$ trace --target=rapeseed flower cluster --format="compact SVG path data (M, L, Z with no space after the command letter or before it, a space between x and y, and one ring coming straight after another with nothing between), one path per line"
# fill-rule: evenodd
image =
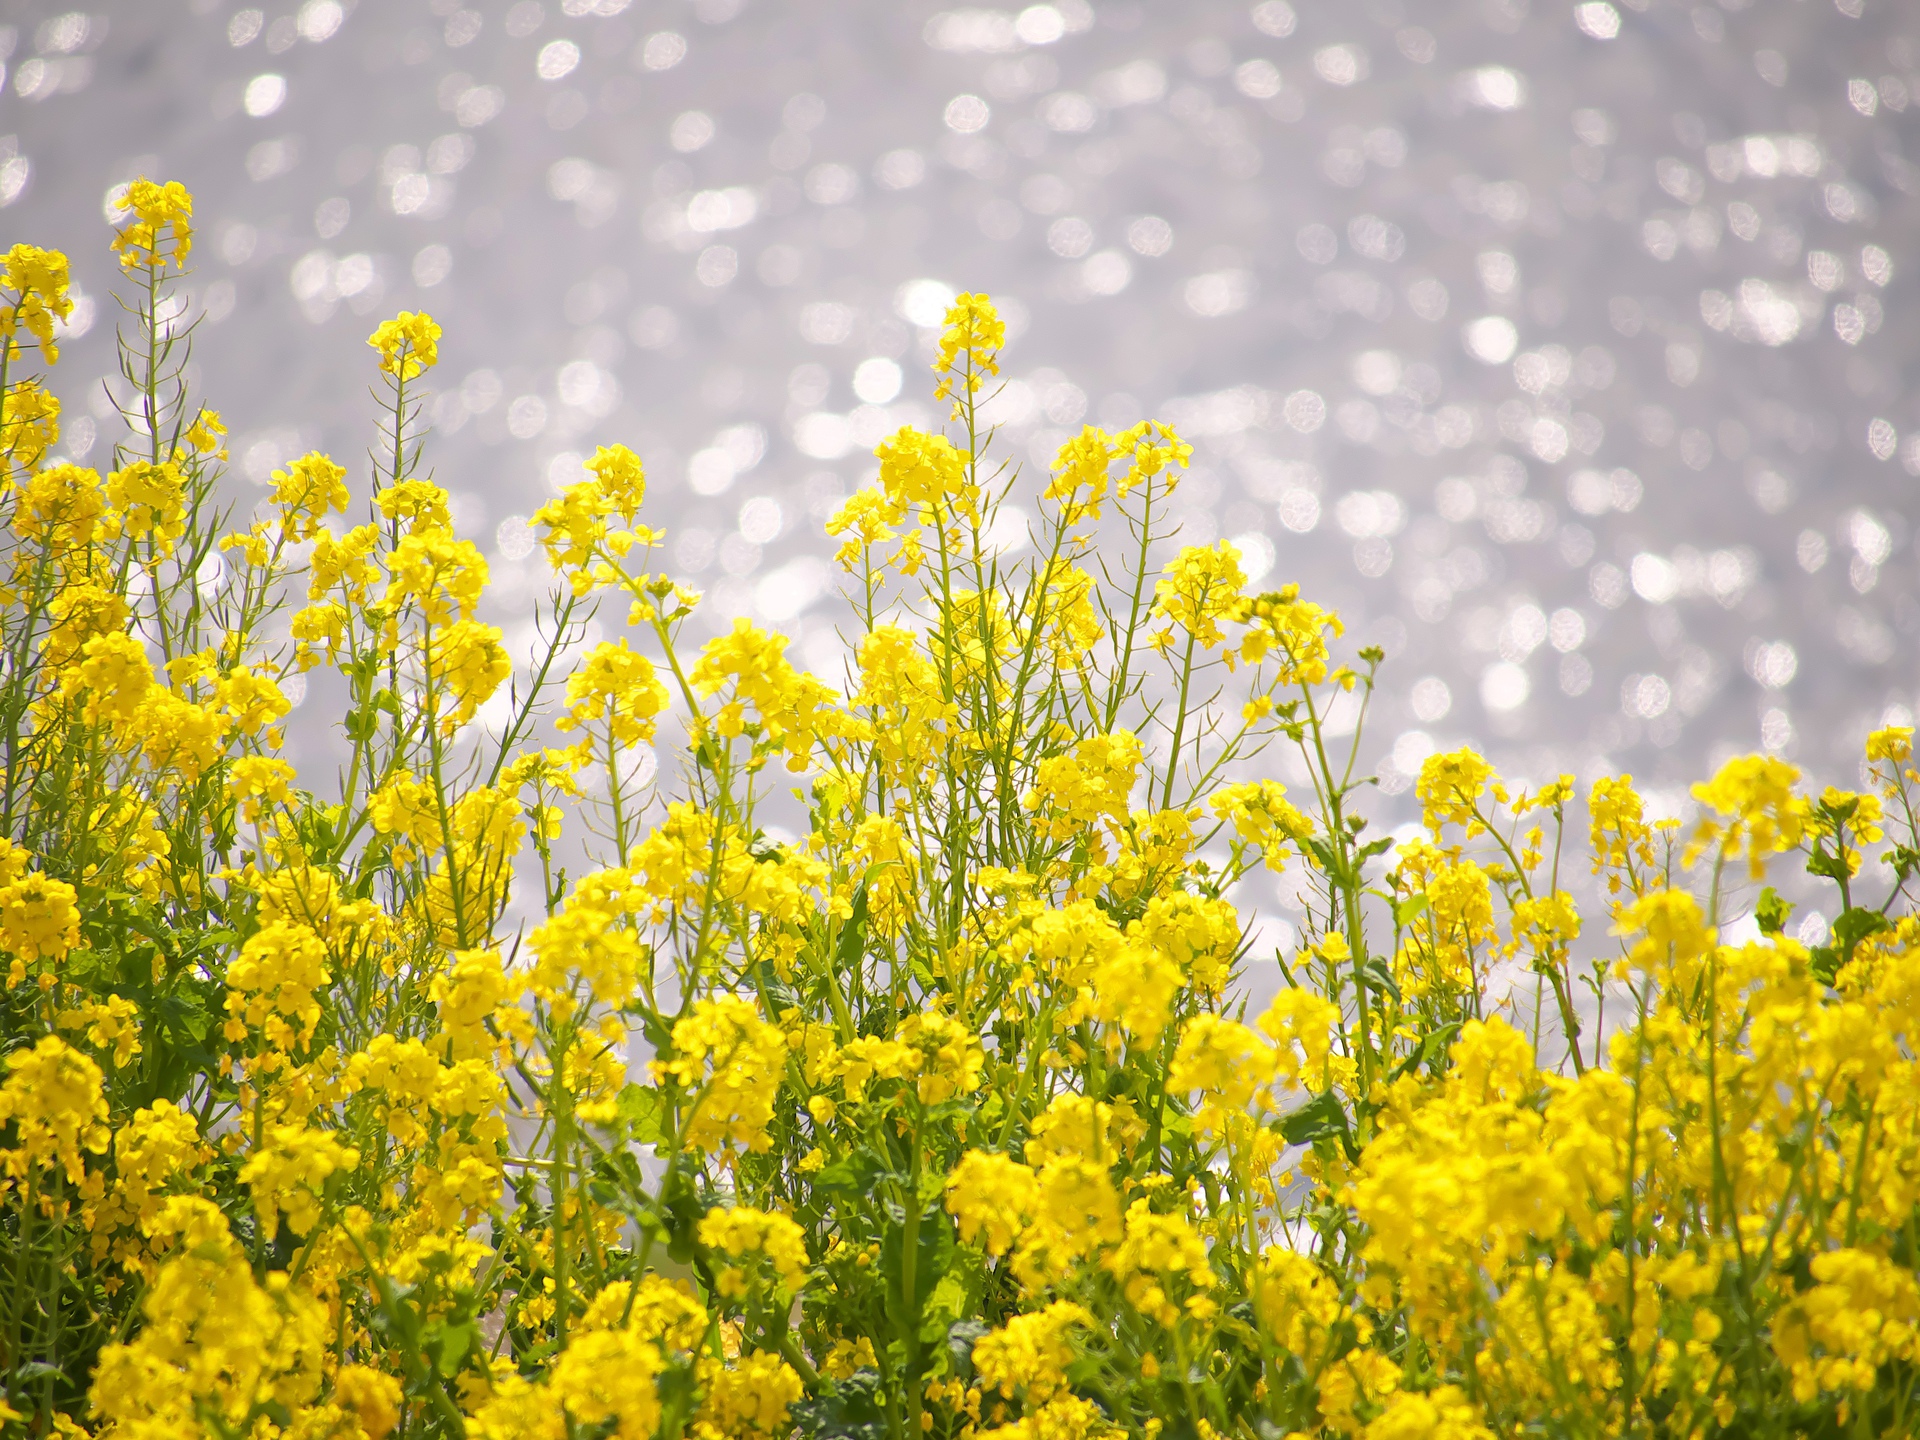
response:
M1429 757L1413 789L1425 826L1392 842L1367 835L1364 728L1330 723L1336 698L1364 717L1382 661L1294 586L1251 595L1232 546L1180 546L1165 509L1192 449L1164 424L1081 432L1039 484L1024 549L995 520L1013 485L982 424L1006 331L987 296L955 301L933 363L949 425L884 439L876 477L830 520L847 583L848 663L824 675L747 617L694 647L685 626L703 597L659 569L640 457L608 445L533 520L548 579L534 655L510 654L489 604L489 566L421 465L440 328L418 313L383 322L371 338L385 400L369 475L315 452L288 463L240 514L216 413L191 395L169 294L191 253L192 196L142 179L113 246L130 276L127 427L105 475L58 458L59 404L29 359L53 364L71 287L63 255L15 245L0 283L0 949L9 967L0 1023L0 1422L10 1434L216 1440L840 1440L1364 1440L1914 1434L1920 1413L1920 920L1907 896L1920 867L1910 729L1868 736L1859 791L1811 791L1782 759L1737 757L1695 790L1695 816L1655 820L1628 776L1510 785L1471 749ZM345 758L331 777L283 752L297 681L324 689ZM1301 944L1261 948L1243 881L1285 871L1306 912ZM1832 924L1788 934L1787 864L1830 888Z

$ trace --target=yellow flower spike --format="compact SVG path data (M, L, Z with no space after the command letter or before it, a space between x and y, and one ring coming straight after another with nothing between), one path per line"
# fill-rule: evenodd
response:
M192 244L193 197L179 181L155 182L142 176L129 185L123 203L133 217L119 229L111 246L129 271L143 266L162 267L170 260L183 272Z
M56 1037L46 1036L30 1048L16 1049L6 1060L8 1074L0 1089L0 1124L14 1127L14 1145L0 1153L0 1173L18 1183L40 1167L55 1168L72 1184L83 1180L84 1153L104 1154L109 1146L108 1107L103 1094L104 1074L94 1062Z
M658 678L651 660L630 648L624 639L595 645L568 678L566 689L567 713L556 720L556 728L565 734L592 725L606 725L614 744L623 749L653 739L656 719L670 700L665 686Z
M1909 759L1912 753L1913 727L1909 726L1892 725L1876 730L1869 735L1865 748L1866 759L1870 762L1886 761L1897 765Z
M1079 435L1068 440L1059 449L1045 497L1060 503L1067 525L1073 525L1100 519L1103 503L1109 492L1111 465L1128 452L1118 438L1094 426L1086 426Z
M122 512L124 533L136 539L152 535L162 554L171 554L174 542L185 532L186 476L172 459L158 464L137 460L107 477L107 500Z
M230 458L222 440L228 430L218 412L204 405L197 414L194 423L188 430L185 437L189 445L199 454L212 455L223 461Z
M282 1214L294 1235L309 1235L320 1219L322 1194L328 1179L335 1173L358 1168L360 1151L342 1144L330 1133L292 1124L275 1126L268 1134L266 1144L249 1158L240 1170L239 1179L251 1189L255 1211L268 1234L276 1230Z
M1005 326L988 296L983 293L958 295L946 313L944 327L933 369L941 378L935 392L935 400L955 397L955 419L961 415L962 400L975 400L987 376L998 374L998 354L1005 341ZM961 392L956 396L956 382Z
M428 480L408 479L383 488L374 496L375 506L387 520L406 520L409 534L424 534L435 531L452 533L452 522L447 491Z
M284 806L291 802L290 785L296 774L293 766L284 760L259 756L244 756L235 760L228 772L229 793L240 807L243 821L256 824L269 806Z
M432 640L435 675L446 684L455 702L453 710L444 717L447 726L463 725L473 720L479 707L488 701L512 672L512 664L503 644L500 628L469 619L458 620L437 634Z
M1165 568L1162 579L1156 582L1153 615L1170 621L1193 638L1203 649L1211 650L1223 644L1226 638L1220 622L1230 621L1243 612L1245 578L1233 543L1223 540L1210 547L1194 546L1184 547Z
M801 1290L809 1265L804 1232L790 1217L743 1206L709 1210L696 1230L701 1244L731 1259L751 1263L720 1269L720 1293L730 1299L742 1296L755 1284L772 1278L776 1290L792 1295ZM763 1261L767 1274L753 1261Z
M1022 805L1031 812L1046 809L1050 836L1059 840L1104 818L1122 821L1128 813L1128 802L1144 761L1144 751L1138 738L1122 729L1111 734L1089 736L1078 743L1071 755L1049 757L1039 762L1035 772L1036 786L1023 798Z
M1690 865L1711 847L1725 860L1745 849L1750 877L1758 880L1764 873L1766 859L1772 854L1792 848L1802 839L1810 812L1808 801L1794 792L1800 774L1795 767L1773 756L1752 755L1727 761L1711 781L1694 785L1691 794L1713 813L1703 817L1685 853L1683 863Z
M0 404L0 455L19 468L32 471L59 437L60 401L32 378L9 385ZM76 469L81 467L57 466L53 469Z
M290 540L298 542L312 540L320 533L329 512L344 512L350 496L344 483L346 470L321 452L310 452L291 463L286 469L273 471L271 502L280 509L282 528Z
M1163 476L1165 480L1160 492L1163 497L1172 494L1177 486L1180 471L1185 469L1191 458L1193 446L1181 440L1172 427L1156 421L1141 421L1115 439L1117 446L1130 461L1129 469L1119 482L1118 492L1123 498L1139 485Z
M1320 939L1313 944L1313 951L1322 958L1337 964L1344 964L1350 962L1352 955L1347 937L1343 931L1331 930L1324 933Z
M893 436L881 442L874 452L880 463L879 481L892 507L904 514L917 505L938 516L950 509L977 523L976 495L967 481L968 456L942 437L904 426Z
M58 350L54 337L54 322L65 320L72 312L68 259L62 252L17 243L6 253L0 273L0 336L4 336L12 352L17 353L16 330L22 326L36 339L49 365L58 364ZM10 419L15 406L9 395L7 408Z
M1240 659L1247 664L1266 663L1270 657L1275 667L1274 684L1311 686L1325 682L1330 670L1330 641L1344 634L1344 626L1337 615L1313 603L1300 600L1298 586L1289 584L1281 590L1243 599L1231 618L1248 627L1240 643Z
M1472 839L1487 828L1476 816L1476 806L1494 778L1492 767L1482 756L1467 747L1456 751L1431 755L1424 760L1416 784L1416 796L1422 805L1425 824L1437 837L1449 823L1464 827L1466 838Z
M623 519L631 523L644 500L645 492L644 468L639 457L624 445L598 446L593 456L584 462L584 468L593 475L606 499Z
M399 315L380 324L367 343L381 353L380 370L403 381L415 378L437 363L437 343L443 332L429 314L402 311Z

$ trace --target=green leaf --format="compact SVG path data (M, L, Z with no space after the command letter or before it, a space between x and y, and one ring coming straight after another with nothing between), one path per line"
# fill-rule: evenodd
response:
M1794 908L1793 904L1781 897L1772 886L1763 888L1753 913L1763 935L1778 935L1782 932Z
M1833 934L1836 940L1850 955L1860 942L1875 934L1888 930L1891 926L1886 917L1876 910L1854 907L1843 912L1834 923Z
M853 897L850 916L841 928L835 953L836 971L842 975L852 973L858 966L864 952L868 922L868 891L864 882Z
M1427 1066L1449 1049L1452 1042L1462 1028L1461 1022L1456 1021L1441 1026L1426 1035L1415 1052L1404 1059L1390 1074L1389 1083L1419 1068Z
M1393 914L1397 926L1404 927L1420 915L1426 913L1430 908L1430 901L1425 894L1409 896L1393 902Z
M1397 1005L1402 1003L1402 996L1395 979L1384 958L1376 956L1368 959L1360 968L1360 973L1374 989L1391 996Z
M631 1139L640 1144L657 1144L667 1136L668 1100L658 1088L629 1082L619 1093L616 1103L618 1116L628 1128Z
M1325 1091L1316 1095L1305 1105L1282 1119L1278 1127L1284 1139L1290 1144L1311 1145L1324 1138L1338 1138L1350 1155L1355 1153L1349 1119L1335 1092Z
M898 1179L879 1158L867 1151L856 1151L826 1166L815 1176L815 1189L864 1195L870 1193L883 1178Z
M1851 879L1848 867L1841 858L1822 848L1817 848L1807 862L1806 869L1808 873L1841 882Z

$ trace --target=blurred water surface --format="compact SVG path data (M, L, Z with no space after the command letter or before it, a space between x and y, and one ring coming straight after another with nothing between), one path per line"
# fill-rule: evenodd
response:
M1522 776L1629 769L1677 805L1681 783L1735 750L1763 746L1848 783L1868 727L1913 714L1920 612L1914 557L1920 418L1913 363L1920 11L1885 0L1474 0L1448 4L1070 0L1013 10L869 0L800 6L768 0L275 0L121 0L87 9L1 4L0 198L7 237L67 248L88 298L57 380L69 400L66 452L98 463L111 443L113 272L105 246L116 187L139 173L182 179L197 193L198 378L231 423L234 470L251 482L314 445L366 466L372 324L400 308L429 308L445 327L431 461L466 531L484 536L516 654L545 578L524 519L599 444L621 439L643 453L674 572L707 590L712 629L743 613L787 631L811 663L837 671L836 608L821 520L873 471L871 445L900 424L936 421L926 365L944 302L958 288L992 292L1010 319L1001 443L1036 467L1079 425L1167 417L1198 447L1180 502L1187 542L1230 537L1269 585L1294 579L1391 656L1372 727L1396 816L1423 755L1470 739Z

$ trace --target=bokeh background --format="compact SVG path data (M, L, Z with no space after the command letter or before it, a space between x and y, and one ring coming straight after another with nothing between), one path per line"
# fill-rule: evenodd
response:
M98 0L87 10L1 4L0 219L8 236L69 249L86 296L61 368L70 456L101 461L114 437L110 214L135 174L183 179L198 195L196 380L229 420L239 487L316 445L364 469L374 413L367 332L394 310L428 308L445 327L430 463L494 561L503 619L522 653L545 574L524 519L598 444L624 440L644 456L674 572L708 591L708 627L753 614L837 676L836 599L822 519L874 470L871 445L900 424L936 422L927 367L944 302L958 288L990 291L1010 320L1001 441L1035 467L1081 424L1171 419L1198 447L1180 502L1187 541L1231 537L1268 584L1295 579L1391 657L1372 733L1392 819L1408 816L1410 776L1433 747L1475 741L1520 777L1631 770L1668 806L1727 753L1763 747L1846 784L1868 727L1912 718L1920 615L1914 551L1920 451L1913 271L1920 271L1920 8L1890 0L1354 0L1064 0L1000 10L897 0L269 0Z

